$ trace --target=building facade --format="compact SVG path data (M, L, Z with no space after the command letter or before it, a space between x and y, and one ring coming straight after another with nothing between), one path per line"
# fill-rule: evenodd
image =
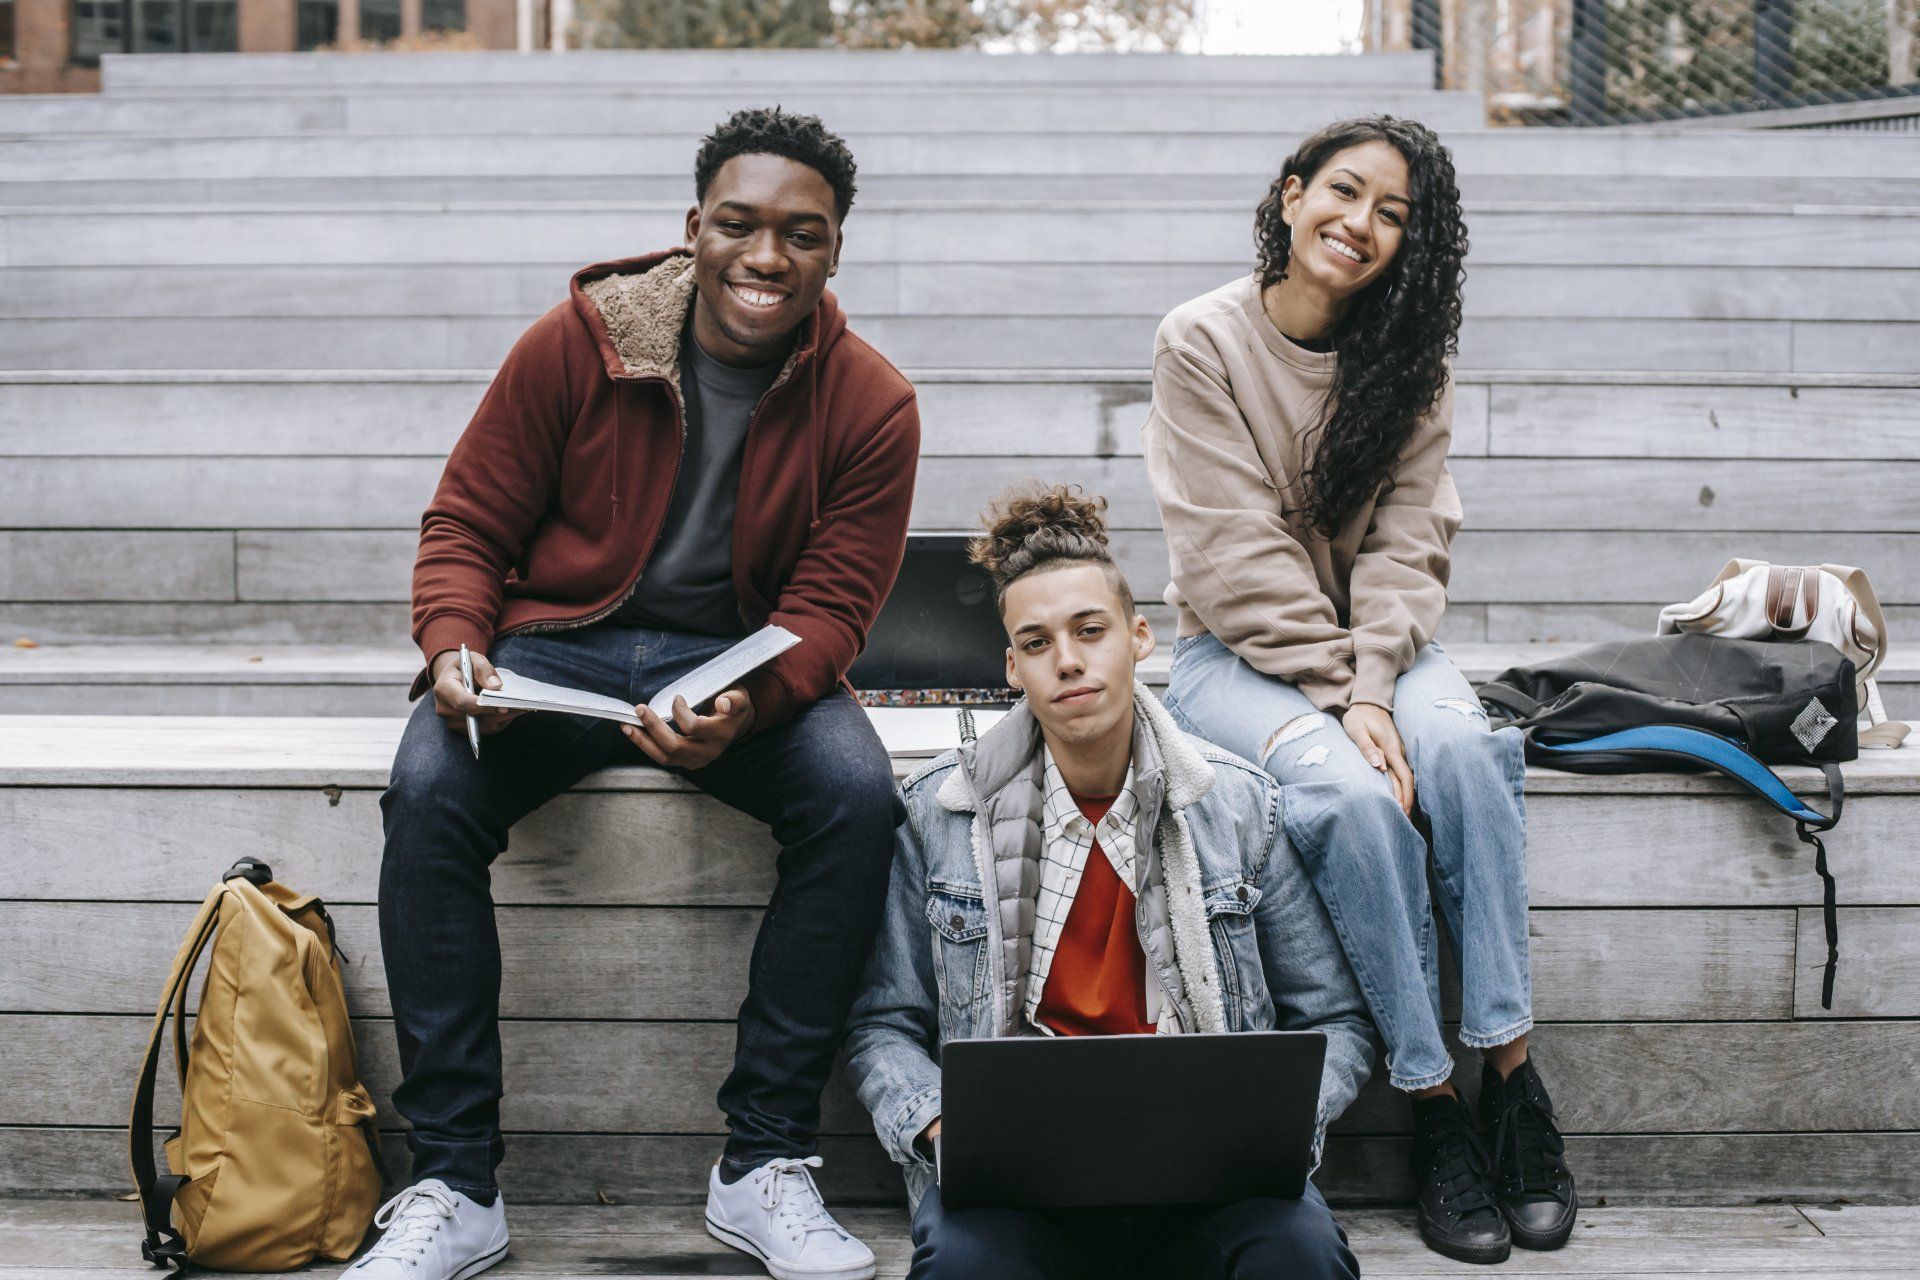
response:
M164 53L285 52L410 40L431 32L466 32L475 48L510 49L516 47L516 0L0 0L0 92L48 93L98 91L100 55L107 53Z

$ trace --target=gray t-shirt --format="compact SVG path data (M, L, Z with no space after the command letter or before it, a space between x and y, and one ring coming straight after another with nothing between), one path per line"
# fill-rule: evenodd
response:
M662 532L633 594L611 618L622 624L716 636L736 636L745 633L732 580L731 549L743 448L751 415L780 372L781 362L753 368L735 368L716 361L700 348L689 326L682 338L681 378L686 424L684 455Z

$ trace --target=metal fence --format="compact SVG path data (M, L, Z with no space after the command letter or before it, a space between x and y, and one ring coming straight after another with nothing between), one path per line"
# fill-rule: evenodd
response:
M1441 86L1484 92L1492 119L1528 123L1615 124L1920 96L1915 52L1920 49L1920 0L1369 0L1365 43L1372 48L1422 48L1436 51Z

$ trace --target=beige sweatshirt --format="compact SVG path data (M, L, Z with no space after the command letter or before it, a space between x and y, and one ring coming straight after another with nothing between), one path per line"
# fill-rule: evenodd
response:
M1255 668L1293 683L1323 710L1365 701L1391 710L1395 683L1432 636L1445 608L1450 544L1462 521L1458 494L1445 463L1453 424L1451 379L1431 412L1418 424L1381 495L1358 510L1330 543L1311 530L1304 516L1304 478L1338 356L1311 352L1289 341L1265 314L1256 278L1250 275L1176 308L1162 323L1156 337L1151 408L1143 431L1147 466L1169 544L1172 578L1165 599L1178 610L1180 636L1209 631Z

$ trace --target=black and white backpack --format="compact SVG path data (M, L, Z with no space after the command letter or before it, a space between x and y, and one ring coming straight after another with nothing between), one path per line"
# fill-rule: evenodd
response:
M1830 1009L1837 963L1836 887L1820 835L1837 825L1845 797L1839 764L1858 757L1858 706L1855 664L1832 645L1810 640L1774 642L1685 633L1603 643L1539 663L1509 669L1476 690L1495 727L1510 725L1522 730L1529 763L1576 772L1607 773L1709 769L1725 775L1793 821L1799 840L1812 848L1823 885L1823 913L1828 952L1821 1003ZM1769 765L1809 765L1822 769L1827 781L1827 813L1805 803Z

